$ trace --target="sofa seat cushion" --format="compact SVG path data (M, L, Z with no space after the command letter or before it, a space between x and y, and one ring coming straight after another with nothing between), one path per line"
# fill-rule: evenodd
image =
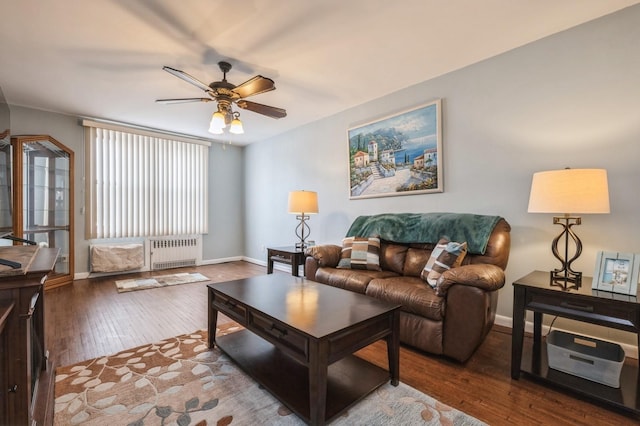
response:
M372 279L381 278L394 277L398 275L390 271L377 271L361 270L341 269L329 267L320 267L316 272L315 281L336 287L364 294L367 287Z
M366 294L384 301L401 304L403 311L412 313L437 321L443 321L445 310L445 298L437 295L435 291L420 278L416 277L399 276L397 277L372 279L366 289Z

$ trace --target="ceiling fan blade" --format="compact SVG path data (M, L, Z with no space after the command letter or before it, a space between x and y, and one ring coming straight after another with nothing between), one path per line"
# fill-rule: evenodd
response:
M174 99L160 99L156 100L156 103L169 104L183 103L194 102L209 102L214 100L210 98L176 98Z
M275 88L274 80L258 75L249 80L235 87L232 91L238 94L240 98L244 98L266 92L276 89Z
M207 92L211 91L211 88L207 85L194 77L180 70L175 69L164 65L163 70L164 70L177 77L203 90Z
M287 114L285 109L264 105L249 101L244 100L240 100L235 103L241 108L261 114L277 119L281 118L286 117Z

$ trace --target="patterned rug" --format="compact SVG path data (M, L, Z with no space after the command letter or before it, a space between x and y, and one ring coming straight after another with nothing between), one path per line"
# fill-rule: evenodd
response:
M154 344L149 344L108 356L56 369L55 392L54 425L129 425L133 426L158 425L303 425L302 421L233 364L228 357L217 349L209 350L207 346L207 331L198 331L191 334L170 338ZM407 385L401 383L398 387L384 385L333 421L331 425L484 425L480 421L441 403ZM241 329L237 324L225 324L218 334L225 334Z
M199 273L179 273L175 274L165 275L145 278L120 280L115 281L118 293L145 289L169 286L183 284L206 281L210 280L209 278Z

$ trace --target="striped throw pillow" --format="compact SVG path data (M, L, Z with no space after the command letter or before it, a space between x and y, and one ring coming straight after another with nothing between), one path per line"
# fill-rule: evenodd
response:
M467 243L450 242L447 238L441 238L433 250L428 261L421 274L421 278L427 282L431 287L435 288L438 279L442 273L455 266L459 266L467 253Z
M380 253L380 238L376 237L348 237L343 239L342 244L341 258L336 268L345 269L375 270L377 271L381 270L379 259Z

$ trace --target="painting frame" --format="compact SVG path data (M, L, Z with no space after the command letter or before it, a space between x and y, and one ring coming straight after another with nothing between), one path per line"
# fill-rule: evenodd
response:
M353 200L382 197L412 195L444 192L443 180L442 99L438 99L346 129L349 164L349 198Z
M592 290L600 290L619 294L632 295L636 296L640 270L640 255L631 253L610 252L600 251L597 255L595 271L592 283Z

